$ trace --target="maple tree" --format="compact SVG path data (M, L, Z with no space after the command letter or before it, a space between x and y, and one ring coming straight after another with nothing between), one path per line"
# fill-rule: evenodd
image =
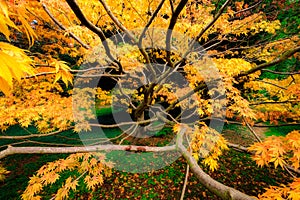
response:
M0 159L13 154L56 153L72 153L69 157L46 164L30 179L28 186L22 195L22 199L41 199L43 188L57 181L63 171L77 171L76 176L66 178L64 185L57 191L53 198L58 199L67 198L71 190L76 190L81 178L88 189L94 190L105 181L105 176L110 176L113 164L106 155L112 150L136 152L139 156L145 152L180 152L187 161L192 171L203 185L223 199L251 199L255 198L214 180L203 171L197 163L201 162L212 170L218 170L218 160L223 151L228 149L228 143L220 132L224 123L234 122L248 127L258 141L246 150L251 153L258 166L270 165L279 166L298 174L300 155L300 133L296 130L283 137L270 137L262 141L251 127L266 122L277 125L296 125L300 119L300 84L299 61L300 41L298 35L288 32L282 38L272 37L285 28L276 17L270 20L264 10L267 5L260 1L200 1L174 0L148 1L144 0L132 1L75 0L57 1L1 0L0 17L0 58L1 68L0 72L1 108L0 119L1 139L23 140L24 147L16 143L7 144L0 152ZM71 129L77 134L82 135L83 145L68 147L51 143L29 146L31 138L54 136ZM129 138L149 138L164 127L171 127L175 139L169 145L162 147L153 146L125 145L124 141ZM259 194L258 198L265 199L284 198L297 199L300 193L299 185L300 179L295 177L294 182L282 187L271 186L264 194ZM95 113L99 109L109 107L117 111L114 123L105 124L97 121ZM115 138L109 138L104 135L96 136L95 130L109 129L118 127L123 132ZM29 131L28 135L5 135L6 131L13 126L19 126ZM0 181L10 172L0 165ZM276 79L264 76L264 72L279 75ZM283 63L287 63L284 72L275 67ZM37 133L30 133L29 127L36 127ZM286 61L295 62L294 66ZM298 30L300 25L296 24Z

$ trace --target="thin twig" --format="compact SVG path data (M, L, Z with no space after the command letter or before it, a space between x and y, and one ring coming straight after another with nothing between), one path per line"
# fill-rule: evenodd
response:
M257 141L262 142L262 140L260 138L253 129L250 125L246 120L247 119L243 119L243 120L250 131L255 137L257 140Z
M51 13L47 7L43 2L42 5L42 6L45 11L48 15L55 23L60 28L65 31L67 30L64 26L64 25L59 22ZM90 49L90 46L89 46L83 42L73 33L68 31L68 34L84 47L84 48L89 49Z

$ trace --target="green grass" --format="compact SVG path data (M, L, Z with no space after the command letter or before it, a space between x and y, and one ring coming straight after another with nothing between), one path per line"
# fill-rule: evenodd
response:
M101 116L110 115L112 112L112 107L110 106L105 106L107 107L96 108L96 116Z
M284 136L288 134L290 132L294 130L300 130L300 125L296 126L282 126L274 127L270 127L265 133L266 136Z

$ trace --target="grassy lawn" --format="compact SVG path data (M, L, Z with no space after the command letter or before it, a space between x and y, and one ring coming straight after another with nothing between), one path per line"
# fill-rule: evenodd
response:
M300 130L300 125L294 126L284 126L274 127L270 127L265 133L266 136L273 136L271 135L278 136L284 136L290 132L294 130Z

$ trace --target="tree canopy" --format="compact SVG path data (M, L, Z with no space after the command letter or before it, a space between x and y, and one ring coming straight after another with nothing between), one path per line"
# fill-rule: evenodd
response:
M42 167L31 177L22 199L43 199L43 189L57 181L63 171L76 171L75 175L66 177L63 185L55 192L54 199L68 198L70 191L78 190L80 180L89 190L102 189L95 187L103 184L113 168L138 173L162 168L182 156L186 159L188 166L203 185L222 199L299 199L300 193L299 165L300 161L300 132L296 129L284 136L273 136L262 139L252 128L256 126L299 126L300 116L300 72L299 59L300 43L299 34L300 22L297 16L299 1L261 0L250 1L212 0L139 0L135 1L75 0L58 1L0 0L0 7L0 110L0 140L9 140L1 147L0 159L15 154L26 154L69 153L67 158L48 163ZM294 179L291 184L266 188L266 192L253 197L215 180L206 174L198 164L201 163L213 171L218 170L220 156L231 147L251 154L258 167L267 166L281 167L289 172ZM247 148L228 142L222 134L223 125L232 123L247 127L257 141ZM81 144L59 144L53 141L37 142L33 138L45 138L61 134L69 129L81 138ZM139 140L150 140L165 131L166 146L140 144ZM7 134L11 128L17 126L27 131L27 135ZM0 166L0 180L5 181L5 176L9 173L4 166ZM154 156L163 158L153 168L150 164ZM119 134L110 136L106 130L117 130ZM125 152L123 160L115 151ZM110 115L103 114L109 108ZM125 143L129 137L132 143ZM142 163L135 160L147 160Z

